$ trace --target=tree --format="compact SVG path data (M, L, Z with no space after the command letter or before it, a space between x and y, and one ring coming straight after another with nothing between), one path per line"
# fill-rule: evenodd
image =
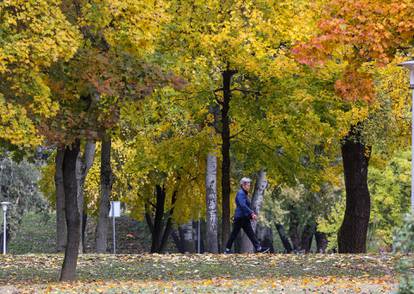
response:
M371 69L389 63L402 52L410 50L413 37L413 23L414 5L408 1L378 1L374 2L362 0L347 1L339 0L328 1L327 7L319 23L319 30L316 35L307 42L298 45L294 50L299 61L312 66L331 66L335 63L341 64L342 70L335 84L336 93L345 100L351 102L367 103L365 115L360 116L352 122L348 134L344 137L342 150L347 193L347 206L343 224L340 229L338 239L340 252L365 252L366 248L365 243L370 212L370 197L367 185L367 171L361 172L362 179L357 177L353 168L363 167L368 170L369 155L372 144L366 141L359 131L361 124L367 122L368 113L375 113L375 100L379 98L375 90L374 78L378 79L377 71ZM360 161L356 166L345 160L357 157ZM358 241L353 242L354 238Z
M310 4L305 1L294 2L290 1L236 1L210 1L206 3L173 1L169 10L172 16L171 25L167 26L166 37L163 42L164 51L175 50L171 54L190 68L195 69L196 76L190 77L190 81L194 80L198 82L197 92L202 92L210 94L201 96L208 99L208 105L217 105L220 109L218 126L216 130L221 139L221 208L222 212L221 239L222 244L227 241L230 229L230 220L231 168L230 164L231 148L230 141L238 135L233 126L237 112L233 111L235 97L254 99L258 91L250 86L248 82L252 76L269 80L276 76L280 77L282 71L291 73L296 65L286 56L287 48L292 41L300 39L309 32L303 29L305 23L313 21L313 11L304 9ZM302 24L299 31L298 23Z

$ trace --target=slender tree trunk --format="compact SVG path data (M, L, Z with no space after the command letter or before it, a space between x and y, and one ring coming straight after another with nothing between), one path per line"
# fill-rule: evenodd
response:
M288 237L286 234L284 227L282 224L276 224L276 228L278 232L280 238L284 247L286 253L291 253L293 249Z
M270 249L270 253L274 253L273 238L273 233L272 229L266 226L264 226L259 223L256 228L257 235L259 240L261 240L261 246Z
M177 198L177 190L173 193L171 202L171 206L170 210L166 214L164 211L166 197L165 188L158 185L156 187L156 193L157 201L155 205L155 215L152 219L150 208L148 203L145 204L145 217L148 225L150 229L152 238L151 245L150 253L160 253L164 252L166 247L169 236L173 233L173 218L174 209Z
M315 238L317 246L317 252L320 253L325 253L328 243L327 237L325 233L319 232L317 229L315 233Z
M297 215L293 207L293 211L291 208L290 215L289 234L291 240L292 246L293 244L293 249L295 252L299 251L301 246L300 242L301 242L300 238L299 227L299 223Z
M79 248L79 253L83 253L84 244L83 242L84 238L83 229L84 226L83 221L85 212L84 211L84 186L87 175L92 165L94 160L95 150L96 145L94 141L88 140L85 146L84 152L82 156L79 152L77 162L76 174L78 186L77 193L78 191L78 206L80 217L80 232L81 232Z
M157 253L159 250L159 246L161 241L163 230L163 217L164 213L165 197L165 188L158 185L156 187L156 206L154 219L153 224L153 231L152 238L151 253Z
M231 97L231 82L232 76L237 72L227 69L222 73L223 83L223 98L221 112L221 122L222 128L221 130L222 146L221 150L222 154L222 239L221 239L223 247L226 243L229 237L230 233L230 195L231 191L230 182L230 122L229 114Z
M264 193L267 186L266 173L262 168L258 173L257 176L254 192L252 199L252 210L258 215L259 215L263 202ZM250 253L254 252L254 247L253 245L244 232L243 231L241 235L240 250L241 253ZM252 226L254 231L256 232L257 221L252 221Z
M167 220L164 231L158 251L159 253L163 253L165 251L167 244L168 239L171 234L173 227L173 216L175 205L177 198L177 191L174 191L172 196L171 207L167 215Z
M172 229L171 235L176 246L178 252L181 253L185 253L183 243L182 245L182 241L179 235L178 230L174 229L173 231Z
M64 252L66 246L67 230L66 226L65 207L65 198L63 180L63 173L62 168L65 150L64 148L57 148L57 151L55 161L55 178L56 200L56 234L57 238L56 243L56 252Z
M313 236L315 232L316 226L314 223L310 223L305 225L302 233L301 246L301 250L304 250L306 254L307 253L310 252Z
M72 145L65 148L62 171L63 169L63 177L65 197L65 211L67 226L67 245L65 249L65 254L60 277L60 281L70 281L75 280L80 236L80 219L77 200L77 188L78 188L76 176L76 164L81 142L77 140Z
M343 161L346 191L346 208L343 222L338 233L338 245L339 253L366 253L366 243L368 226L370 215L370 196L367 182L368 170L371 148L366 146L362 142L362 137L358 127L352 127L348 135L343 141L341 148Z
M179 226L179 230L180 236L182 240L182 244L184 245L184 252L187 253L193 253L195 252L195 248L193 227L193 223L194 222L190 221L186 223Z
M107 249L107 241L108 231L110 203L110 199L112 184L111 154L111 140L109 137L105 137L102 141L101 154L101 169L100 173L101 181L100 185L101 189L101 195L99 204L99 208L98 221L96 231L96 253L106 253Z
M206 251L212 253L218 253L218 228L217 205L217 157L211 154L208 154L207 159L206 185L206 212L207 246Z

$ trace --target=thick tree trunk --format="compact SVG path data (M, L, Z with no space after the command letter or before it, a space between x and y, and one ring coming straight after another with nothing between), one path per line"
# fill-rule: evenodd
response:
M217 157L211 154L208 154L207 159L206 184L206 228L207 246L206 251L212 253L218 253L218 227L217 204Z
M370 215L370 196L367 183L368 167L370 156L371 148L365 146L362 142L362 137L358 127L352 127L348 135L343 141L341 148L343 161L346 192L346 208L343 222L338 233L338 245L339 253L366 253L366 242L368 226Z
M316 225L313 223L309 223L311 224L306 224L304 227L301 238L301 250L305 251L305 253L309 253L310 252L313 236L315 233Z
M193 223L194 222L190 221L186 223L179 226L179 230L180 238L182 239L182 243L184 248L184 253L194 253L195 251L194 233L193 228Z
M110 199L112 184L111 154L111 140L109 137L105 137L102 141L101 154L101 168L100 173L101 181L100 185L101 189L101 195L99 204L99 208L98 221L96 229L96 253L106 253L107 249L107 241L108 231L110 203Z
M60 277L60 281L68 281L75 280L76 276L76 270L80 237L80 218L77 200L77 188L78 188L76 176L76 164L81 142L77 140L72 145L65 148L62 171L63 169L63 177L65 197L65 211L67 226L67 245L65 249L65 254Z
M62 168L65 150L64 148L57 148L57 151L55 161L55 178L56 200L56 251L59 252L64 252L66 245L67 232L65 212L65 199L63 179L63 173Z
M278 232L280 238L284 247L286 253L291 253L293 249L288 237L286 234L284 227L282 224L276 224L276 228Z
M79 253L83 253L84 244L83 242L84 238L83 229L84 226L83 221L85 212L84 211L84 186L87 175L89 170L93 164L95 152L96 142L88 140L86 144L83 155L78 154L77 163L76 174L78 187L77 191L78 195L77 197L79 213L80 217L80 232L81 232L79 248Z
M221 131L222 145L221 149L222 155L222 221L222 236L221 241L222 247L226 243L229 237L230 233L230 195L231 191L230 182L230 122L229 114L231 97L231 81L232 77L236 72L228 69L222 73L223 83L223 98L221 112L221 124L222 128Z
M267 186L266 173L262 168L258 173L257 176L254 192L252 199L252 210L258 215L259 215L263 202L264 193ZM244 232L243 231L241 235L240 250L241 253L253 253L255 248ZM257 221L252 221L252 226L254 231L256 232Z

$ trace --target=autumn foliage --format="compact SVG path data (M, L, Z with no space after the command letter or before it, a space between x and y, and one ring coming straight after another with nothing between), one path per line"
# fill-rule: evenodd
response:
M399 1L391 1L381 0L377 1L361 0L332 0L327 3L318 25L318 33L307 41L296 45L293 52L299 62L314 67L322 66L329 62L345 62L347 66L345 71L335 86L339 95L348 100L360 100L371 101L374 97L371 74L367 72L359 72L365 63L373 62L380 66L391 62L397 53L406 51L413 42L414 34L414 2L409 0Z

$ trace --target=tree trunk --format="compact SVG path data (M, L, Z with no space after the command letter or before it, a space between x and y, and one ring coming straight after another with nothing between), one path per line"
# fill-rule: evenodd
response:
M156 194L155 215L152 219L149 203L146 203L145 208L146 209L145 216L146 220L151 232L152 241L151 242L151 253L161 253L165 250L169 236L173 233L173 221L172 219L175 205L177 198L177 193L178 192L174 191L172 196L171 205L169 212L165 213L164 211L166 196L165 188L158 185L156 187Z
M65 150L64 148L57 148L57 151L55 161L55 178L56 200L56 252L64 252L66 246L67 230L66 226L65 207L65 199L63 179L63 173L62 168Z
M206 251L212 253L218 253L218 228L217 205L217 157L211 154L208 154L207 159L206 184L206 214L207 246Z
M257 175L257 177L254 192L252 199L252 210L258 215L259 215L263 202L264 193L267 186L266 173L262 168ZM243 231L241 235L240 250L241 253L253 253L255 248L244 232ZM256 232L257 221L252 221L252 226L254 231Z
M172 229L171 235L176 246L178 252L181 253L185 253L183 244L178 232L175 228L173 231Z
M110 203L110 199L112 184L111 154L111 139L108 137L104 137L102 141L101 154L101 168L100 173L101 181L100 185L101 189L101 195L99 204L99 208L98 221L96 229L96 253L106 253L107 249L107 241L108 231Z
M285 230L282 224L276 224L276 228L278 232L280 238L284 247L286 253L291 253L293 249L288 237L286 234Z
M256 228L257 236L261 243L261 246L270 249L270 253L274 253L273 238L273 233L272 229L266 226L264 226L259 223Z
M84 186L87 174L93 163L94 159L96 143L94 141L88 140L85 146L84 152L82 156L79 152L77 162L76 174L78 186L77 192L78 194L77 198L80 218L80 231L81 233L79 247L79 253L83 253L83 249L84 245L83 240L84 240L83 229L83 220L85 212L84 211Z
M78 189L76 174L76 164L81 142L77 140L72 145L65 148L62 170L63 170L63 176L65 199L65 211L67 226L67 245L65 249L65 254L60 277L60 281L71 281L76 279L76 270L80 237L80 218L77 200L77 187Z
M221 112L221 122L222 128L221 130L222 146L221 150L222 154L222 236L221 243L223 247L226 243L229 237L230 233L230 195L231 191L230 180L230 120L229 115L231 96L231 82L232 76L237 72L227 69L222 73L223 83L223 98Z
M313 236L315 232L316 226L314 223L309 223L311 224L306 224L304 227L301 238L301 250L305 251L305 253L309 253L310 252Z
M165 191L164 187L160 188L162 187L158 185L156 187L156 206L154 219L153 224L153 231L152 238L151 253L155 253L159 251L159 244L160 246L163 230L163 219L165 200Z
M325 253L328 243L327 237L325 233L319 232L317 229L315 233L315 238L317 246L317 253Z
M168 239L171 234L172 231L173 219L172 219L176 201L177 199L177 191L174 191L172 196L171 207L166 217L167 217L167 222L165 226L164 232L161 241L161 243L158 250L159 253L163 253L165 251Z
M341 148L343 161L346 193L346 208L343 222L338 233L338 245L339 253L366 253L366 242L368 226L370 215L370 196L367 183L368 167L370 156L371 148L365 146L362 142L362 137L358 126L351 128L350 132L343 141Z
M297 215L293 207L293 209L290 210L290 214L289 233L290 238L293 246L293 250L296 252L300 250L301 244L299 229L299 223Z
M195 246L194 237L193 224L192 220L188 222L179 226L179 230L180 238L182 239L182 243L184 248L184 253L194 253L195 251Z

